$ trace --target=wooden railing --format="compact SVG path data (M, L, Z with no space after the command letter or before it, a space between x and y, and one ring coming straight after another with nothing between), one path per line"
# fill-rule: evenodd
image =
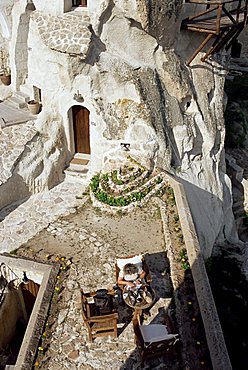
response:
M233 25L233 26L238 25L240 21L246 25L247 19L247 14L248 0L244 1L240 0L214 1L200 0L186 0L186 3L192 3L202 5L206 5L207 9L185 19L186 22L189 22L193 20L203 21L209 19L215 20L215 29L209 29L198 27L195 24L194 30L196 27L198 32L205 32L214 34L218 35L220 32L222 24L221 23L223 16L227 16L230 21L229 27ZM227 5L233 4L237 5L235 3L238 5L230 9L227 9ZM241 21L240 17L241 13L243 18ZM188 30L193 29L189 25Z
M211 1L203 0L185 0L185 2L189 4L206 5L206 9L199 12L187 18L182 21L182 28L191 31L205 33L206 37L192 55L186 62L188 66L201 50L203 50L210 42L212 43L201 60L204 61L213 54L219 52L224 47L228 50L232 44L233 40L237 39L238 36L246 25L247 23L247 16L248 0L227 0L221 1L209 0Z

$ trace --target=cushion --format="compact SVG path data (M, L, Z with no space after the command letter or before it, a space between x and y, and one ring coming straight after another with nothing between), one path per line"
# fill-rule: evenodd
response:
M168 339L168 340L173 338L177 337L177 334L168 334L167 328L165 325L159 324L152 324L148 325L139 325L140 329L144 342L156 342Z
M142 265L143 256L141 255L137 255L129 258L118 258L116 261L117 265L120 270L122 270L125 265L129 263L132 264L137 264L141 263Z

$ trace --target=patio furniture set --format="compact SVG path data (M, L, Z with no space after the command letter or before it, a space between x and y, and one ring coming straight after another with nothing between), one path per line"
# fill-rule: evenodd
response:
M91 342L97 337L110 335L117 339L118 333L117 329L118 317L118 309L119 305L126 305L132 309L132 321L135 340L141 359L141 367L143 367L144 362L147 358L162 355L175 355L177 345L179 341L178 334L170 333L173 331L170 318L166 317L166 325L162 324L156 324L142 325L143 311L149 310L156 300L156 295L150 284L152 279L143 255L116 258L116 275L117 285L111 289L101 289L94 292L90 292L86 293L81 289L81 300L83 320L88 330L89 340ZM127 273L125 276L125 267L135 266L137 273L137 277L141 276L143 279L133 280L129 279Z

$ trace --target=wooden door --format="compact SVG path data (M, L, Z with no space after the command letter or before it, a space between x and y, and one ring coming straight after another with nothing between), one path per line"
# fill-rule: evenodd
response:
M90 142L89 121L89 111L85 108L81 106L72 106L73 118L74 139L75 149L75 153L79 153L90 154Z
M83 6L87 6L87 0L73 0L72 5L73 6L81 6L79 5Z

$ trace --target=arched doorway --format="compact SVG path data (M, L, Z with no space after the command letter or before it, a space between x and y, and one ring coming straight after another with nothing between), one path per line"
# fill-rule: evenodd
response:
M90 153L90 138L89 119L90 113L87 108L80 106L77 105L72 107L73 126L74 136L74 143L75 153L91 154Z

